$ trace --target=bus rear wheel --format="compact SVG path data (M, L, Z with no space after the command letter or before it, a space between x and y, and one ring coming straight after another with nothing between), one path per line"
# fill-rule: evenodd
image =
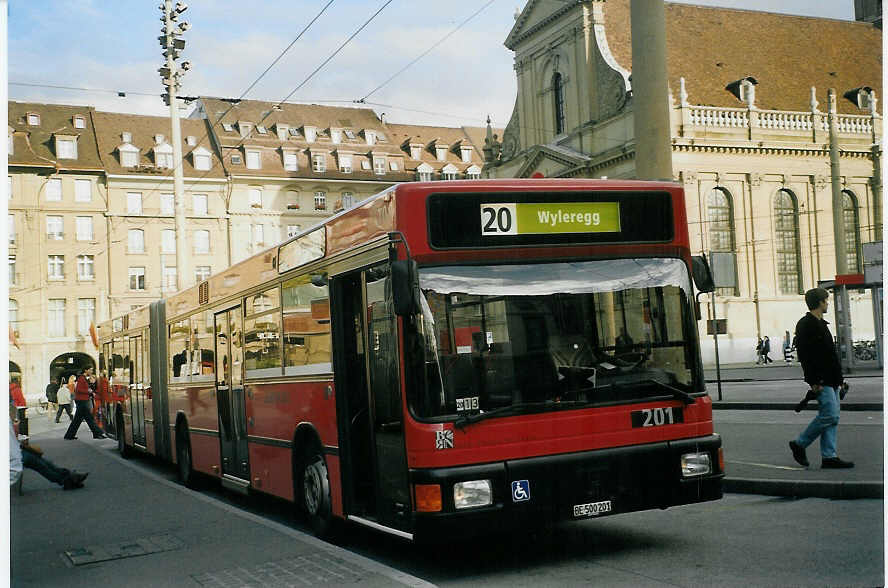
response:
M301 490L302 508L313 531L319 537L326 538L331 535L332 517L329 477L327 468L322 455L314 454L305 461L301 477Z

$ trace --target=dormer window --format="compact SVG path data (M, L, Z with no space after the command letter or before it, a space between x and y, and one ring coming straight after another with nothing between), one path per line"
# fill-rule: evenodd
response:
M304 126L304 132L305 138L307 142L311 143L315 141L317 137L317 131L315 127L311 126Z
M330 135L331 141L335 144L341 143L342 139L342 131L338 129L330 129Z
M289 128L289 133L293 138L297 139L301 137L301 135L298 129L296 128Z
M189 146L196 146L197 144L197 140L195 136L187 136L186 139L186 144Z
M352 173L353 169L352 156L351 154L343 154L338 154L338 159L339 171L345 173Z
M288 137L288 126L279 123L275 126L278 139L281 141L286 141Z
M410 155L412 159L417 160L421 160L422 146L420 145L410 145Z
M447 164L441 171L441 180L456 180L458 177L458 169L452 164Z
M416 172L418 181L422 181L425 182L432 181L433 168L426 163L421 163L417 168Z
M377 175L384 175L386 172L386 157L373 157L373 163L374 173Z
M168 144L163 142L154 146L154 154L155 164L157 168L173 169L173 148Z
M234 130L233 125L230 123L224 122L226 123L222 123L222 125L223 129L227 132L233 132Z
M195 170L206 171L211 170L211 153L206 149L202 147L198 147L192 151L192 159Z
M76 137L66 136L55 136L56 146L56 154L59 159L77 159L77 146Z
M246 150L246 163L247 169L261 169L261 159L259 150Z
M256 129L258 133L263 135L267 135L268 133L267 128L262 125L258 125L257 124Z
M125 143L118 147L118 151L120 159L120 163L122 167L136 167L139 163L139 149L129 143Z
M298 156L297 152L293 151L283 151L283 159L284 169L287 171L299 171Z
M364 131L366 143L368 145L372 145L376 144L376 132L372 130L367 129Z
M75 115L73 118L73 124L74 128L79 129L85 129L85 118L80 115Z
M467 163L471 163L472 151L472 147L462 146L461 145L460 150L461 158L462 162Z
M164 135L160 134L155 134L154 137L155 145L159 145L163 144L165 140Z
M40 120L40 115L36 113L26 113L26 119L28 126L39 126L41 121Z
M326 172L326 154L322 153L312 153L312 170L317 173L322 173Z
M121 133L121 141L124 143L132 143L132 134L129 132L125 131Z
M438 161L445 161L446 159L447 150L447 146L437 145L435 147L436 157Z
M344 129L345 136L349 139L354 141L356 137L354 132L350 129Z
M395 160L391 160L389 163L389 167L391 171L399 171L400 167L399 162Z
M238 121L238 127L240 134L241 138L247 138L251 132L253 127L252 123L246 122Z
M466 169L466 175L467 179L480 179L481 175L481 168L476 165L473 165Z

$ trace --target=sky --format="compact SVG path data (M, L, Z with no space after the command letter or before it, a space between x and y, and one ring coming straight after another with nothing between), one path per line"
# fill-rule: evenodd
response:
M507 125L517 95L512 53L503 44L525 0L334 0L308 30L245 96L244 92L320 12L330 0L193 0L180 19L191 24L182 58L193 65L184 77L180 94L243 98L279 102L292 93L290 101L351 105L362 98L390 122L452 126L467 125L483 126L488 115L497 128ZM162 0L10 0L8 29L10 100L86 105L107 111L165 115L169 112L159 97L162 87L157 69L163 64L159 42ZM681 2L853 20L853 0L677 0ZM295 93L312 72L384 5L379 15ZM371 94L379 86L450 33L450 36L403 72ZM87 88L92 91L23 86L17 83ZM452 31L483 7L481 11L456 32Z

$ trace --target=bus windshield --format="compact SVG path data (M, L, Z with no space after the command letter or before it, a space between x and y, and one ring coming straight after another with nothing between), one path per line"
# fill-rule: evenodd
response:
M509 407L534 407L568 408L600 403L615 403L685 392L693 392L697 359L691 315L691 290L688 269L682 260L669 258L644 258L561 263L482 266L455 266L421 269L420 278L422 314L417 315L417 338L423 350L411 358L412 383L409 394L412 411L419 418L437 418L490 412L510 414Z

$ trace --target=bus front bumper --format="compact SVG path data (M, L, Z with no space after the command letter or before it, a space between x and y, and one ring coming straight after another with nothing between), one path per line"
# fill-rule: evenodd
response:
M574 520L721 499L723 474L720 464L720 435L549 456L527 458L487 464L433 469L412 469L410 473L413 485L441 485L441 509L436 512L414 512L414 532L418 537L454 531L465 533L503 528L513 524L519 526L566 520ZM460 482L490 480L491 504L457 510L454 499L454 485ZM710 472L683 475L682 456L708 456Z

